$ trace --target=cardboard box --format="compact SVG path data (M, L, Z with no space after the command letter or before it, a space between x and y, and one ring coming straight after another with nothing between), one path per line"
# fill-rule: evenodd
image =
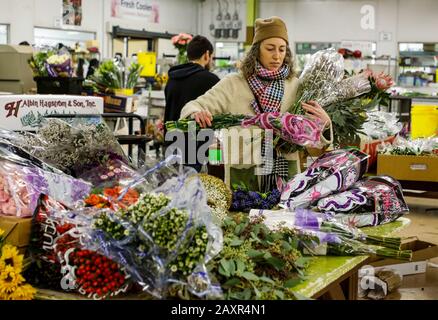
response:
M133 96L120 96L116 95L98 94L98 96L100 96L104 99L104 103L103 110L106 113L118 113L116 112L128 113L135 112L135 105L133 100Z
M438 245L416 239L411 238L407 241L403 242L401 248L404 250L412 250L413 252L412 260L404 262L402 260L386 258L372 258L370 265L376 267L386 266L404 263L419 262L438 257Z
M438 182L438 157L434 156L410 156L388 155L383 155L379 154L377 162L377 175L389 175L398 180L417 181L423 181Z
M5 232L3 235L6 243L16 246L23 253L28 245L30 241L31 227L32 218L28 218L6 217L0 216L0 228Z

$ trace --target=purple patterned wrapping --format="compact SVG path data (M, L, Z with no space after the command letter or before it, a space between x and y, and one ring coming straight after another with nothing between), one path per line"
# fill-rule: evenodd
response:
M361 178L367 169L369 155L357 150L347 150L341 149L325 153L320 157L304 172L295 176L292 180L288 182L282 192L280 206L291 209L302 208L309 207L312 203L333 193L343 191L349 188Z
M409 211L409 209L403 196L402 188L396 180L388 176L381 176L379 177L372 177L366 178L358 182L350 189L344 192L329 196L319 200L316 207L320 212L332 212L335 219L344 221L348 224L362 227L365 226L373 226L394 221L399 217Z

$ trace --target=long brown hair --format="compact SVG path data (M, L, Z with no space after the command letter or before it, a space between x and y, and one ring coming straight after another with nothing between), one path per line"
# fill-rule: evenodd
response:
M256 60L258 60L260 55L260 48L261 42L256 42L258 43L253 44L243 60L241 65L240 70L245 78L246 80L256 72ZM294 64L291 51L289 47L290 46L286 46L286 53L285 58L283 63L289 66L290 70L289 74L286 79L289 79L295 76Z

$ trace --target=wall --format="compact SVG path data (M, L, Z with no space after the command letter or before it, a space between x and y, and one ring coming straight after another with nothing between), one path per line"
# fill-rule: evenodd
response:
M108 33L111 32L113 26L118 26L129 29L142 30L157 32L161 32L178 33L182 32L187 33L196 33L198 26L198 8L199 0L160 0L150 1L159 4L159 23L150 23L143 21L140 19L130 19L130 20L111 17L111 1L104 0L103 11L102 9L106 22L104 28L105 32L104 47L107 54L111 51L111 39Z
M349 40L377 41L377 56L388 54L395 57L398 51L397 43L403 41L413 41L438 42L438 16L438 0L418 0L414 1L406 0L345 1L339 0L316 1L306 0L260 0L259 16L264 17L275 15L280 16L286 20L291 42L311 41L316 42L321 42ZM375 30L363 30L360 25L362 15L360 11L361 7L366 4L373 5L375 9ZM380 40L381 32L391 33L391 40Z
M159 4L160 16L160 23L146 23L140 19L130 19L132 20L112 18L110 10L111 5L111 1L107 0L82 0L83 12L82 26L78 27L64 27L67 29L71 29L96 32L96 36L101 46L104 57L108 57L111 53L111 44L109 32L111 32L113 26L118 25L124 28L161 32L179 33L180 32L197 33L198 27L198 11L199 0L154 0ZM21 0L17 1L5 0L0 0L0 23L5 23L10 24L10 40L11 44L17 44L22 41L33 42L33 26L55 28L55 19L62 17L62 0Z
M17 44L23 41L28 41L30 44L33 40L33 28L35 0L24 0L16 1L4 0L0 0L0 23L5 23L10 25L10 44Z
M211 29L212 25L215 28L219 28L220 24L216 19L218 15L219 11L218 1L214 0L206 0L199 4L199 10L198 8L199 16L198 33L207 37L212 43L217 42L245 42L246 38L246 0L236 0L236 2L228 0L229 6L227 11L226 1L220 0L221 8L222 20L224 23L224 18L227 13L229 14L232 20L234 15L237 12L240 23L241 23L241 28L238 32L238 38L234 38L230 37L226 39L221 37L216 38L213 31Z

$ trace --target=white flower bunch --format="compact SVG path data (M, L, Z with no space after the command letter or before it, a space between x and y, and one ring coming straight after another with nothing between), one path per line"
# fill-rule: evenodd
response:
M47 63L51 65L59 65L64 63L65 62L70 59L69 55L65 54L61 55L54 55L50 56L47 60Z

